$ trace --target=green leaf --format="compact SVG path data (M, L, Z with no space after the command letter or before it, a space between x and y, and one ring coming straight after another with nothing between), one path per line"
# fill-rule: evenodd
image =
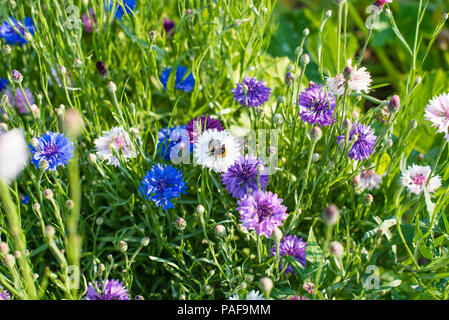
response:
M391 159L389 155L385 152L380 156L378 157L376 162L376 166L375 170L377 174L382 175L386 172L391 161Z
M306 253L306 260L313 264L323 264L325 259L324 260L324 255L323 251L319 245L314 238L313 229L311 226L309 233L307 242Z

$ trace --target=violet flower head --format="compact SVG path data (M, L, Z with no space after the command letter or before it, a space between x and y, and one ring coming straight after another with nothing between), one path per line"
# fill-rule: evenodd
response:
M91 283L89 283L86 296L86 300L130 300L128 290L124 286L119 280L105 280L107 281L102 283L99 287L96 282L96 287Z
M302 121L305 121L311 124L316 124L321 127L330 125L337 120L333 116L333 112L336 105L336 101L334 96L329 93L327 94L321 85L310 84L308 89L307 89L301 93L298 99L298 104L300 108L300 116Z
M190 120L187 125L187 130L189 133L190 138L190 142L193 143L200 134L205 131L209 129L216 129L219 131L223 131L224 129L221 123L218 119L214 119L209 116L208 114L205 114L201 116L198 116Z
M250 194L245 195L242 199L238 201L238 206L237 210L240 214L240 220L245 227L249 230L254 230L256 234L270 237L274 229L281 226L287 217L287 208L282 203L282 199L278 198L277 194L264 191L258 190Z
M306 265L306 249L307 243L296 236L288 235L284 237L283 241L280 242L279 247L279 257L286 256L292 256L305 267ZM287 274L294 273L292 266L287 266L285 272ZM271 255L274 256L276 255L276 246L271 249ZM281 265L281 269L285 268Z
M25 88L24 87L25 96L20 88L18 88L17 87L15 91L14 92L12 88L5 90L5 94L8 98L8 101L11 106L16 108L19 113L22 114L26 114L30 113L30 111L31 105L33 105L35 101L32 93L29 89ZM30 105L28 105L28 101L29 103Z
M255 78L246 77L242 82L243 83L238 83L236 88L230 91L234 94L235 101L239 103L245 107L257 107L261 106L268 101L271 93L271 88L267 87L267 83L262 80L261 82Z
M82 17L82 22L86 31L88 32L92 32L93 30L93 23L96 27L97 26L97 22L94 10L92 7L89 9L89 13L85 13ZM90 12L90 16L89 14Z
M7 290L0 286L0 300L9 300L11 297Z
M13 17L10 18L14 26L19 32L17 32L9 22L9 20L4 22L0 26L0 37L5 39L6 44L13 44L13 45L17 44L21 46L27 42L24 36L26 31L33 35L34 35L35 31L33 20L31 18L25 17L23 22L18 21Z
M163 23L163 27L165 31L167 38L171 38L174 32L175 25L174 21L166 18L164 18Z
M248 189L255 190L259 190L258 183L258 169L259 165L263 165L263 170L260 176L260 189L264 190L269 182L268 170L264 165L263 161L250 155L246 155L245 157L241 156L226 172L221 175L222 182L229 193L235 198L239 199L248 193Z
M368 159L373 152L374 154L374 148L377 138L374 134L370 127L359 123L356 127L354 122L353 125L353 129L350 131L348 143L351 144L352 142L352 146L349 153L349 157L354 160L361 160ZM337 136L338 143L345 140L345 135Z
M384 5L384 4L388 3L392 3L393 0L375 0L374 5L378 7L380 8L378 9L382 9Z

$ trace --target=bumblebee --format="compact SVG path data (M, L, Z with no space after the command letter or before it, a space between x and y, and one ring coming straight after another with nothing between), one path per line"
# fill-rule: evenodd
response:
M218 140L211 140L209 143L208 148L209 146L209 153L214 156L217 157L219 156L224 157L226 156L226 148L224 144L223 144Z

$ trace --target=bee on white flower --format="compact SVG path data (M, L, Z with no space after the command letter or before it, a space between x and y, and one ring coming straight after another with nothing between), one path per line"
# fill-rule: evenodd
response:
M118 166L120 162L119 163L119 158L121 158L125 161L132 158L135 158L137 155L134 144L130 138L129 134L125 131L123 127L114 127L109 131L104 132L103 136L97 138L94 142L99 159L107 161L107 164ZM140 137L135 137L139 140L140 140Z
M441 178L438 176L430 177L431 170L429 166L419 166L414 164L411 166L409 166L407 170L403 171L400 179L401 185L407 188L409 192L418 195L420 195L423 191L427 184L427 189L429 193L433 193L437 188L441 186Z
M29 152L24 133L22 129L14 129L7 132L0 132L0 179L7 183L8 183L15 179L25 167L27 163Z
M210 129L205 131L199 136L197 141L194 144L194 148L193 152L194 156L194 163L213 170L217 172L225 172L241 155L241 142L227 130L219 131L216 129Z

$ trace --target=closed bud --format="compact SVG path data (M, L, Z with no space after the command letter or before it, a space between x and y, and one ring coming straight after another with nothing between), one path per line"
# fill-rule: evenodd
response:
M9 45L5 45L3 49L4 53L7 55L11 54L12 50L11 46Z
M414 119L413 118L410 122L410 129L412 130L416 129L418 124L416 120Z
M32 205L34 206L33 207L35 211L39 211L40 209L40 204L36 203Z
M81 134L82 129L83 125L83 121L80 112L74 109L69 109L65 112L64 119L64 124L65 130L69 136L76 137Z
M303 35L306 36L308 36L310 34L310 30L307 28L306 27L303 31Z
M303 54L301 57L301 64L304 65L308 65L310 62L310 58L308 54Z
M102 217L98 217L96 220L96 224L100 226L103 224L104 220Z
M278 125L282 125L284 121L284 119L282 115L280 114L275 114L273 118L274 122Z
M77 58L74 60L73 67L77 69L82 67L82 61L79 59Z
M12 73L12 77L13 81L17 83L21 83L23 81L23 77L21 73L17 70L13 70Z
M393 113L394 113L398 111L400 107L400 99L398 95L394 95L390 100L388 104L389 111Z
M1 242L0 245L0 254L1 256L5 255L9 253L9 247L6 242Z
M340 214L338 207L334 204L330 204L323 212L322 217L325 223L329 225L335 225L338 221Z
M186 222L184 218L180 217L176 219L175 224L176 229L180 231L184 230L186 227Z
M220 237L222 237L226 235L226 228L222 225L220 224L215 227L215 234Z
M125 241L121 240L119 243L119 248L122 253L125 253L127 251L128 247L127 243Z
M141 241L140 245L143 247L145 247L149 245L150 239L149 237L144 237Z
M15 257L13 255L9 254L7 254L4 259L4 261L6 265L7 266L12 268L15 264Z
M214 289L209 285L206 285L204 289L205 294L208 295L212 295L214 293Z
M343 127L345 130L349 130L352 126L352 124L350 120L349 119L345 119L343 122Z
M47 238L52 239L55 235L55 228L53 226L49 225L47 226L46 226L45 230L46 236Z
M344 250L343 246L340 242L334 241L330 243L330 248L329 246L330 252L333 256L334 256L338 258L342 256L344 252Z
M308 282L304 284L303 287L304 290L307 291L308 294L313 294L314 292L315 287L314 283Z
M94 164L95 164L97 160L97 156L95 154L91 153L88 155L88 158L89 162L90 162Z
M44 191L44 195L46 199L52 199L53 197L53 191L51 189L47 189Z
M283 237L283 233L282 232L279 228L275 228L273 231L272 237L275 241L276 243L280 243L280 241L281 241Z
M320 157L321 156L317 153L314 153L312 156L312 162L318 162Z
M368 193L368 194L365 195L364 200L366 205L371 205L371 204L373 201L373 197L372 195Z
M265 166L261 164L260 163L257 167L258 174L261 175L263 174L265 170Z
M264 277L260 279L260 284L263 291L265 292L266 296L269 296L274 286L273 282L270 278L266 277Z
M42 159L39 163L39 168L41 171L45 171L49 168L49 164L47 160L46 159Z
M66 201L66 205L67 209L71 210L72 209L73 209L75 204L74 201L69 199L69 200Z
M157 32L153 30L149 32L149 37L151 41L152 41L156 40L157 36Z
M196 209L196 212L201 215L205 212L205 210L204 206L203 206L200 204L199 204Z
M322 130L318 127L314 127L310 130L310 134L309 132L312 141L319 141L321 139L322 135Z

